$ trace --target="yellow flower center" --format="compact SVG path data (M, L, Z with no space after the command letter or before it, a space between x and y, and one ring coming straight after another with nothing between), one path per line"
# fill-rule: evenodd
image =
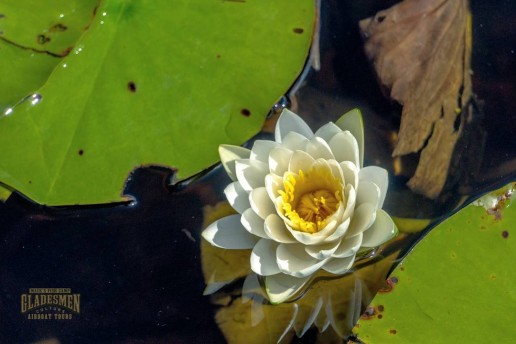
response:
M334 177L327 165L319 165L314 167L305 173L300 170L298 174L288 172L284 177L284 191L279 191L283 201L281 207L284 215L290 220L292 228L299 231L310 233L315 233L324 228L327 223L328 218L335 213L343 199L341 181Z

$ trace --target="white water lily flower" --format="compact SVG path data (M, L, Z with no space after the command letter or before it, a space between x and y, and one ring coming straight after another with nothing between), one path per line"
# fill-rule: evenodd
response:
M335 123L329 122L314 133L300 117L288 110L283 110L275 129L275 141L256 140L251 150L236 146L222 145L219 150L222 163L233 182L226 187L225 194L230 204L239 214L228 216L213 223L203 231L202 236L214 246L229 249L252 249L250 260L252 272L265 277L265 285L268 298L274 303L283 302L300 290L315 272L321 269L333 274L342 275L349 271L360 248L375 248L391 238L397 233L392 220L382 209L388 185L387 170L374 166L363 167L363 129L361 115L357 109L346 114Z

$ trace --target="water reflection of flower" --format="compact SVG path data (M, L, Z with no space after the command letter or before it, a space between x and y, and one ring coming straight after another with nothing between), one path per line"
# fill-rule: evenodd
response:
M362 167L363 159L363 129L360 113L356 110L345 115L335 123L328 123L314 133L302 119L288 110L284 110L277 123L275 133L275 141L256 140L251 150L240 147L224 145L219 150L223 165L233 182L226 187L225 192L228 201L238 214L227 216L214 222L203 231L202 235L212 245L227 249L252 249L250 260L251 269L256 275L263 276L267 298L273 303L280 303L290 298L306 284L312 275L321 269L335 275L342 275L349 271L360 249L377 247L395 235L395 227L390 217L382 209L388 184L387 171L375 166Z

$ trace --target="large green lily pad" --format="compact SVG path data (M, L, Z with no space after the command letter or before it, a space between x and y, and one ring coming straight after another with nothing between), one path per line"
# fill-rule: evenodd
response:
M479 343L483 342L512 343L515 339L514 325L516 321L516 234L514 230L516 221L516 208L510 199L516 187L514 183L471 204L430 232L391 275L390 280L393 287L391 291L379 295L374 299L368 317L362 317L354 331L366 343Z
M217 147L219 143L241 144L259 130L269 109L289 87L301 71L308 53L314 21L314 0L290 1L264 0L260 1L148 0L107 0L102 2L93 21L74 49L54 70L36 97L17 106L9 115L0 117L0 181L40 203L52 205L104 203L125 200L123 189L125 181L132 170L143 165L160 165L178 169L178 178L190 176L217 161Z

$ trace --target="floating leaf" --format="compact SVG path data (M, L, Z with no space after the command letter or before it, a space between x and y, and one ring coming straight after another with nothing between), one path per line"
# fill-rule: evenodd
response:
M0 81L0 111L10 107L43 85L53 69L70 50L93 18L94 10L98 4L99 0L60 0L42 1L20 0L8 0L0 2L0 73L2 77Z
M373 17L361 21L360 26L366 40L365 49L368 57L372 60L381 83L390 91L390 96L402 104L403 109L398 141L393 153L394 157L422 151L419 164L415 173L408 185L413 190L431 198L437 198L445 183L454 147L461 132L462 125L457 127L456 121L462 110L468 115L471 110L467 105L472 95L470 74L471 42L470 14L467 0L440 0L436 1L416 0L406 0L389 9L379 12Z
M390 292L378 295L373 301L369 318L360 319L355 331L365 343L413 343L424 342L447 343L470 343L482 341L488 334L496 343L508 343L514 340L514 324L516 320L516 270L513 265L516 258L516 246L514 227L516 220L516 207L510 205L510 199L516 187L516 182L463 209L430 232L391 275L390 280L393 287Z
M220 143L241 144L259 130L269 109L294 81L304 64L310 43L314 17L314 1L305 0L301 2L279 1L135 1L110 0L102 2L93 21L74 49L56 68L45 84L37 93L36 100L22 103L8 116L0 117L0 181L40 203L53 205L102 203L128 200L122 194L125 180L131 171L139 166L155 164L177 169L180 179L198 172L217 161L217 147Z

